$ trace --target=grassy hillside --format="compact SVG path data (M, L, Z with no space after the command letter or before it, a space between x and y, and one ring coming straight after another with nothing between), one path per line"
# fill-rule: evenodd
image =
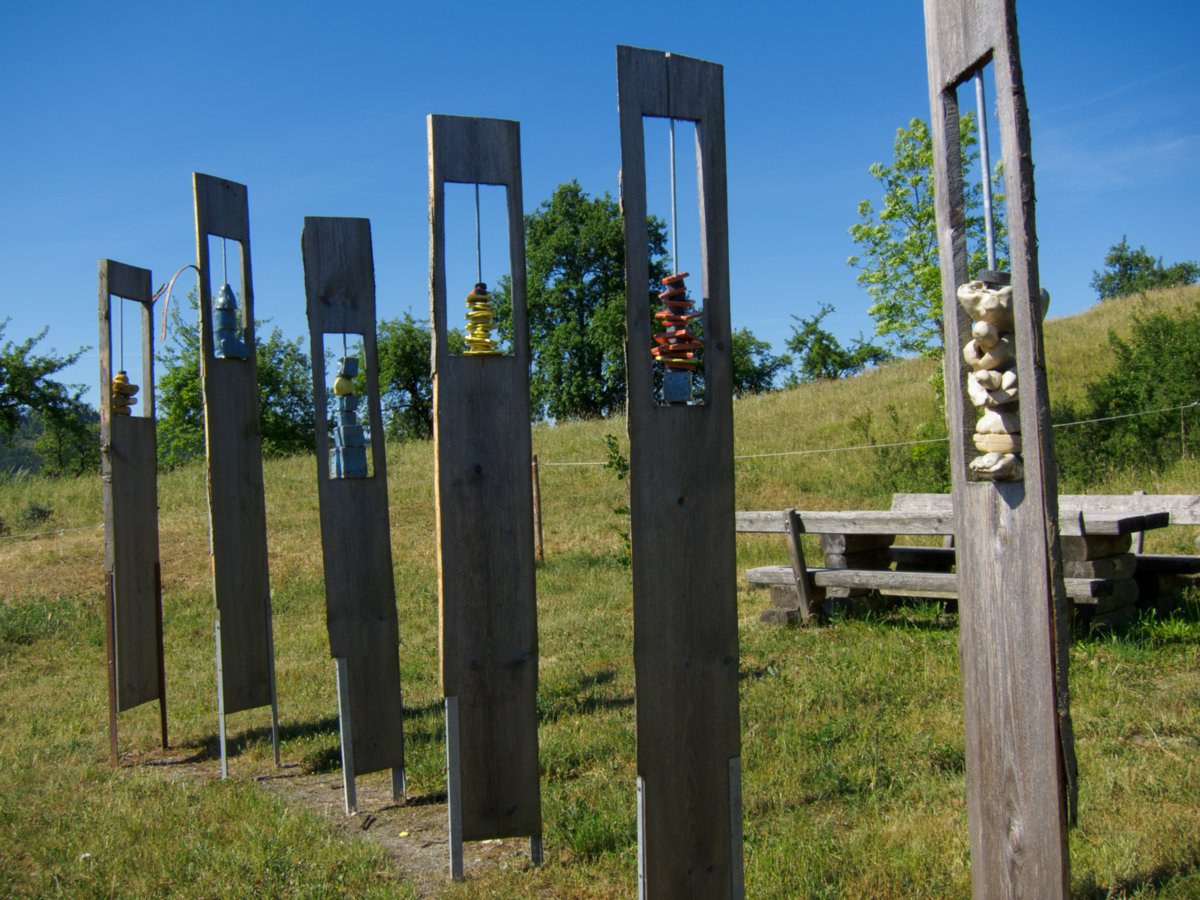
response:
M264 790L253 779L273 772L264 710L232 716L231 781L216 781L212 620L203 468L194 465L159 478L171 752L164 758L156 744L157 710L151 705L121 715L122 769L106 766L100 481L23 479L0 484L0 515L13 530L0 543L0 894L410 894L414 889L376 844L346 837L321 816ZM954 621L923 604L809 631L766 628L756 621L766 597L744 590L739 595L747 885L749 896L969 896L970 888L963 778L962 716ZM540 730L547 865L537 873L515 866L472 871L467 885L445 887L445 896L628 896L636 884L631 578L622 558L624 483L595 465L562 465L603 460L606 433L625 441L623 419L533 429L541 470L547 561L539 568ZM1079 640L1072 649L1072 693L1082 779L1081 826L1072 833L1072 885L1081 896L1200 896L1200 618L1195 595L1182 613L1166 621L1145 620L1121 636ZM737 454L814 453L738 459L734 475L740 508L887 506L872 450L829 450L913 436L917 423L941 421L927 382L933 364L917 360L893 364L857 378L744 399L735 404ZM337 769L336 700L326 637L314 461L296 457L266 463L267 504L283 752L288 774ZM405 444L388 447L391 522L401 634L410 794L429 797L445 789L438 687L431 445ZM1077 397L1084 381L1099 376L1108 328L1128 329L1128 313L1195 304L1199 289L1105 304L1083 315L1049 321L1046 330L1052 396ZM1115 475L1105 487L1113 491L1196 492L1200 468L1193 458L1152 476ZM770 537L739 538L739 566L784 561L783 545ZM1149 549L1189 547L1195 535L1177 527L1153 538Z

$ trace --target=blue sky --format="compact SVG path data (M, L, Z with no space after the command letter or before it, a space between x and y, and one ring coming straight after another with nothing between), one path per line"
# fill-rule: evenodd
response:
M794 315L811 315L825 302L837 308L825 324L845 340L871 331L867 299L845 259L855 251L848 234L859 199L879 199L868 165L891 159L895 129L928 111L921 4L602 3L215 3L21 4L6 12L0 70L4 130L0 148L0 317L10 317L6 338L23 338L51 326L44 346L66 351L96 343L96 265L102 256L152 269L156 286L196 256L190 173L200 171L248 184L257 313L292 337L307 336L299 237L305 215L363 216L372 219L379 317L428 314L427 113L507 117L521 121L525 211L531 211L563 181L576 178L590 194L617 193L619 158L614 46L625 43L708 59L725 65L733 320L782 349ZM1200 8L1193 0L1142 3L1025 1L1017 6L1036 169L1042 283L1054 293L1053 315L1078 312L1095 302L1088 281L1121 235L1170 261L1200 258L1200 51L1195 44ZM99 365L94 348L66 378L94 389ZM178 299L195 281L185 274L175 288Z

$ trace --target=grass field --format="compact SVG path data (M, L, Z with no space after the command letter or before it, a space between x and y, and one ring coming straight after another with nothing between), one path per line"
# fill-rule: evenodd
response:
M157 766L157 709L152 703L121 716L122 768L107 766L100 480L13 479L0 484L0 515L12 529L0 550L0 894L94 896L411 895L391 859L371 840L348 838L321 815L264 790L253 778L274 771L264 709L232 716L231 780L216 781L215 686L203 468L192 466L160 476L164 619L172 756L192 759L188 767ZM739 592L746 883L749 897L966 897L970 892L956 620L918 603L870 618L843 619L821 629L777 629L758 624L764 594ZM601 467L558 464L603 460L606 433L625 439L623 419L533 429L540 462L547 560L538 570L540 653L539 704L546 866L472 869L466 885L445 885L444 896L630 896L635 890L635 763L630 574L621 535L625 485ZM1080 636L1071 650L1071 692L1081 776L1080 824L1071 834L1072 889L1078 896L1200 896L1200 595L1193 589L1179 612L1103 637ZM336 698L325 627L314 461L302 456L265 463L283 759L306 772L337 768ZM437 681L437 615L431 445L412 443L388 447L392 534L400 625L410 794L431 795L444 790L442 728ZM738 455L857 447L867 414L873 423L937 420L926 361L907 361L849 380L748 398L735 404ZM739 459L734 471L738 508L887 506L871 450ZM1047 323L1052 396L1078 396L1084 348L1103 346L1108 327L1126 328L1129 310L1192 305L1200 290L1170 292ZM1196 493L1200 462L1187 458L1156 474L1115 474L1104 490ZM768 536L739 537L738 567L784 562L783 543ZM1172 528L1149 537L1147 550L1194 550L1195 529Z

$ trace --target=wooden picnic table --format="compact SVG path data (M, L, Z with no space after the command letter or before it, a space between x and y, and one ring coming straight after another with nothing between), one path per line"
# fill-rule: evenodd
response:
M776 511L736 513L738 532L776 532L788 534L791 565L752 568L745 573L750 583L772 586L773 609L764 614L764 621L790 621L820 614L825 598L861 596L872 590L881 594L949 599L957 597L957 575L949 569L955 562L953 546L923 547L894 544L897 535L954 536L954 515L948 503L945 508L839 511ZM1066 589L1071 602L1091 607L1100 616L1131 607L1137 602L1136 557L1130 550L1132 535L1169 525L1170 517L1167 511L1141 510L1133 514L1107 510L1098 513L1067 507L1060 512L1059 522ZM825 558L822 567L808 567L799 538L801 534L818 535Z

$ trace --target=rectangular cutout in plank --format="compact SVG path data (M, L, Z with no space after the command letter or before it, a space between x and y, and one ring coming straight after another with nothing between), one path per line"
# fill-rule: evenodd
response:
M647 208L656 228L665 227L664 259L653 261L663 272L655 285L652 358L654 399L660 405L704 405L704 344L705 291L702 277L698 157L699 147L695 121L647 116L643 120L645 153L647 162L646 177ZM630 364L642 363L640 356L632 357Z
M447 182L445 186L446 270L451 351L456 354L494 352L500 355L512 356L512 341L505 336L512 331L507 308L511 303L511 271L508 234L507 191L504 185Z
M373 477L372 432L365 404L369 398L363 335L343 332L321 334L323 345L326 349L325 421L330 443L328 462L330 477L336 479Z

